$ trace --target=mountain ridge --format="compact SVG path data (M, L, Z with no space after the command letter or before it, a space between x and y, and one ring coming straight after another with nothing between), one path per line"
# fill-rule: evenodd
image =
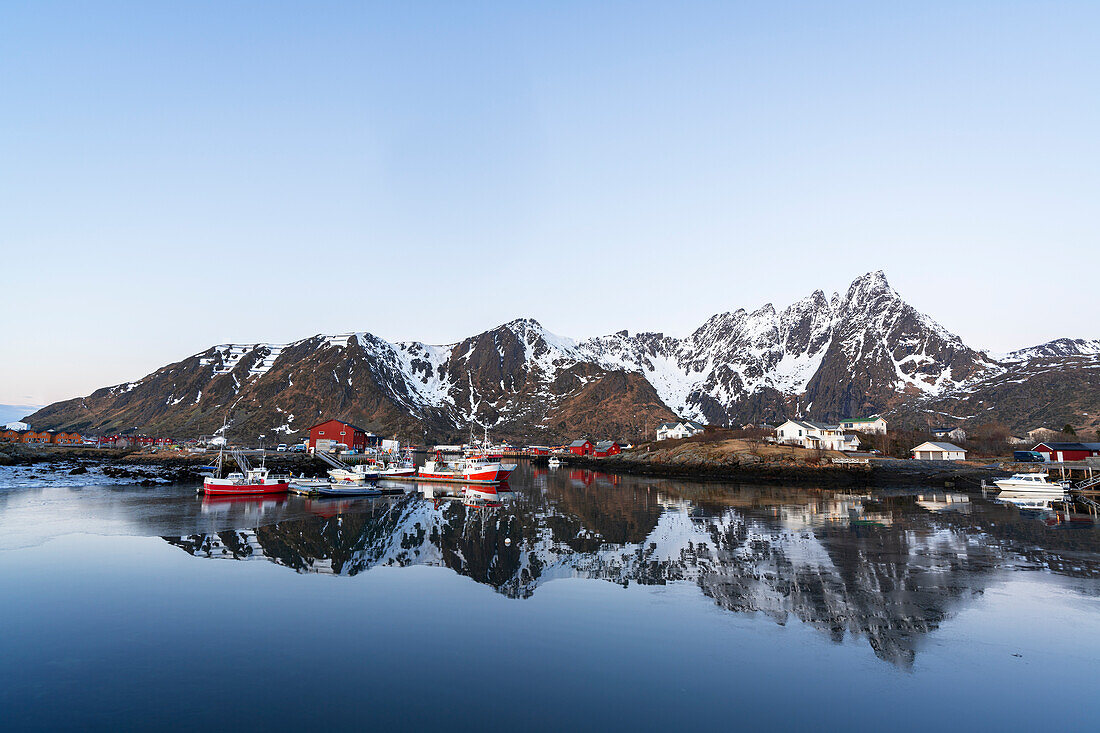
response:
M51 404L30 417L35 426L101 432L131 429L189 436L216 432L228 410L235 430L297 436L320 418L336 417L358 423L380 434L400 433L413 440L455 438L486 426L502 437L552 442L581 435L634 440L661 421L680 417L734 426L797 415L824 420L879 413L918 423L920 410L986 393L1018 409L1027 403L1025 384L1050 384L1052 370L1072 363L1077 384L1092 385L1094 363L1100 367L1100 340L1061 339L1011 352L998 360L965 344L959 337L903 300L879 270L856 278L844 292L828 296L820 289L780 310L772 304L714 314L684 339L655 332L619 332L578 341L553 334L532 318L519 318L450 345L431 345L416 341L390 342L366 332L313 336L290 343L220 344L166 366L138 380L97 390L88 396ZM1066 402L1077 412L1088 412L1095 398ZM1018 428L1033 417L1026 410L1010 420ZM1042 419L1063 419L1063 413L1047 410Z

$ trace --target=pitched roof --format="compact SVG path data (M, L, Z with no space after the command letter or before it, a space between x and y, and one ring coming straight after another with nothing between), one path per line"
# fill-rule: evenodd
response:
M606 441L600 441L595 444L596 449L609 448L616 444L614 441L604 440Z
M862 418L858 418L844 417L839 421L843 423L845 422L860 423L869 423L876 422L884 419L880 416L876 416L872 417Z
M570 447L580 447L590 442L586 439L578 439L570 443Z
M787 422L793 423L802 427L807 428L811 428L815 427L809 422L796 419L788 419L784 421L784 425Z
M370 432L365 429L354 424L341 420L333 418L330 418L312 426L308 429L310 430L321 425L323 425L329 422L338 422L357 431L365 433Z
M657 429L670 429L675 427L680 423L674 422L666 422L659 425Z
M1040 445L1045 446L1055 451L1084 450L1088 450L1086 444L1074 442L1042 442L1037 445L1036 448L1040 446Z
M693 421L686 421L684 424L691 428L700 430L705 428L701 423L691 420Z
M912 450L914 451L925 446L932 446L942 451L955 452L966 452L965 449L950 443L926 441Z

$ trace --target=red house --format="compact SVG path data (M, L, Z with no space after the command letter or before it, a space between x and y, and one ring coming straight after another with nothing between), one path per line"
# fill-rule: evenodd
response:
M621 448L617 442L613 441L600 441L595 446L593 450L594 457L599 458L603 458L621 453Z
M591 442L586 439L580 439L572 442L568 448L571 454L579 456L589 456L593 454L594 448Z
M331 419L313 426L309 429L309 442L308 447L310 451L316 451L318 442L322 440L322 445L329 445L334 446L339 444L346 445L348 449L361 451L378 442L377 438L363 429L354 425L339 420ZM332 441L331 445L325 441ZM328 450L323 446L321 450Z
M1047 462L1080 461L1090 457L1100 456L1100 443L1072 443L1052 442L1050 443L1041 443L1035 446L1033 450L1044 454Z

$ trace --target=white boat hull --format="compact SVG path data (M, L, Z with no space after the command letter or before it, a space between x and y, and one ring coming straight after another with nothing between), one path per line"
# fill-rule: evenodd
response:
M1043 496L1056 496L1060 497L1064 494L1065 488L1060 484L1044 483L1036 482L1021 482L1010 480L998 480L993 483L1003 492L1008 492L1013 494Z

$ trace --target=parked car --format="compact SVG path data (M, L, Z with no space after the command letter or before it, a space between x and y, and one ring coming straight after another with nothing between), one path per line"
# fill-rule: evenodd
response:
M277 447L277 452L285 452L289 449L288 448L287 444L279 444Z
M1045 462L1045 458L1044 454L1036 451L1014 451L1013 456L1014 462Z
M289 450L291 452L306 452L307 449L305 444L297 444L290 447Z

